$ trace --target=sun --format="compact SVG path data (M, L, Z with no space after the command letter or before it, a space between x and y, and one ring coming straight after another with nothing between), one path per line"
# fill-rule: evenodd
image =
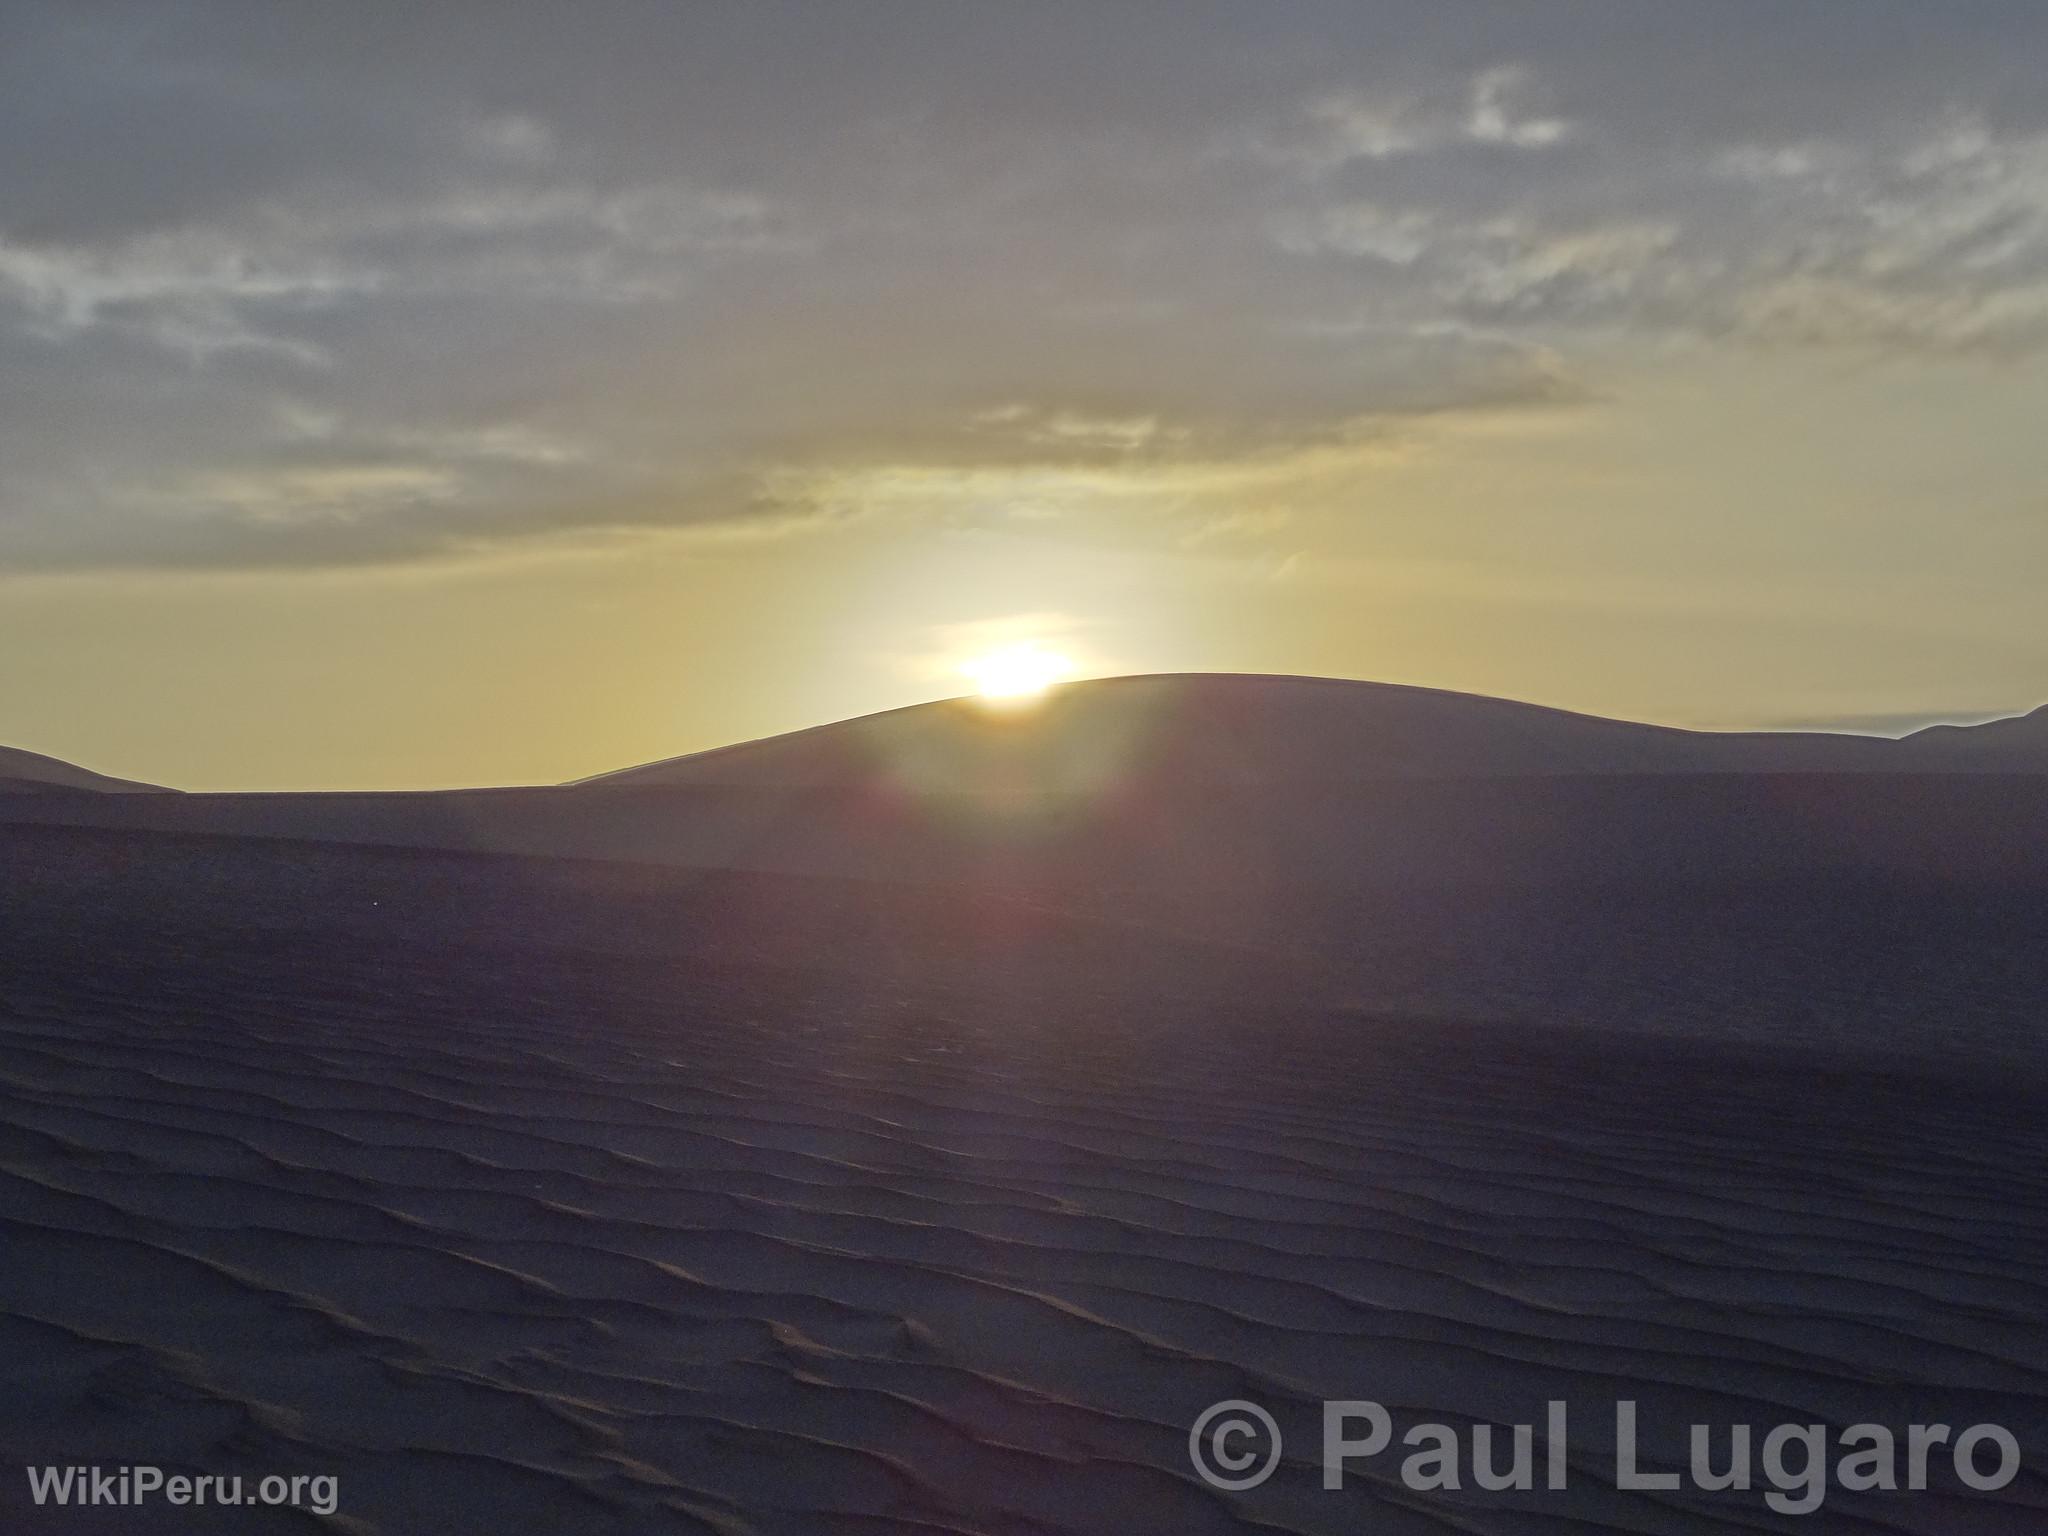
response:
M972 681L981 697L990 701L1019 702L1037 698L1074 671L1073 663L1066 655L1027 642L1002 648L970 658L961 664L960 671Z

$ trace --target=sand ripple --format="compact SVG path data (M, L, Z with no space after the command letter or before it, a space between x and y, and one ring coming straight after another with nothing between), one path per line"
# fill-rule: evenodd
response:
M944 899L757 878L637 875L607 895L617 922L566 944L547 899L507 900L521 865L447 857L426 872L476 905L406 906L417 857L341 851L307 896L304 859L272 850L186 851L206 867L178 911L121 879L120 855L48 836L10 914L0 1001L0 1444L10 1461L147 1461L208 1471L340 1473L346 1530L792 1533L1830 1531L1947 1535L2048 1529L2048 1133L2029 1094L1706 1047L1295 1008L1256 959L1044 919L948 913ZM1823 1516L1788 1522L1745 1500L1616 1491L1607 1450L1614 1397L1640 1398L1654 1459L1681 1458L1685 1422L1996 1420L2038 1463L2000 1495L1832 1496ZM1376 1397L1406 1420L1539 1422L1545 1399L1569 1397L1580 1429L1570 1495L1414 1495L1376 1463L1342 1496L1323 1494L1305 1457L1322 1397ZM1186 1427L1210 1401L1238 1395L1266 1403L1289 1433L1291 1462L1266 1489L1231 1497L1197 1482L1185 1460ZM897 934L973 924L972 963L952 972L859 952L877 901ZM84 1528L31 1512L14 1486L0 1493L8 1530ZM309 1521L242 1511L218 1529L305 1529ZM775 946L744 948L763 911L785 914Z

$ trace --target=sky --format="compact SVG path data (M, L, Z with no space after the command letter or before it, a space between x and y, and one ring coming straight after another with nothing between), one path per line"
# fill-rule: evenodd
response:
M1714 0L1710 3L977 4L99 4L0 2L0 742L184 788L363 788L551 781L965 690L976 657L1019 644L1059 652L1083 675L1182 670L1312 673L1444 686L1677 725L1883 729L2032 708L2048 687L2048 7L2031 0Z

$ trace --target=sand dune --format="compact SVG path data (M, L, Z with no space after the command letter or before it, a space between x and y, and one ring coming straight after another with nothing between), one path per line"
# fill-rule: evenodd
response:
M2026 718L1970 727L1938 727L1901 739L1812 732L1703 732L1607 719L1507 700L1431 689L1321 678L1180 674L1116 678L1069 686L1034 708L1012 714L970 698L908 708L606 774L586 783L620 786L874 787L907 793L1092 792L1107 778L1249 786L1401 778L1484 778L1555 775L1739 772L2048 772L2048 707Z
M1256 732L1121 758L1084 793L1067 746L1046 750L1054 779L952 778L635 784L422 796L15 796L0 810L0 1444L13 1462L151 1463L192 1472L337 1474L344 1531L1153 1533L2023 1533L2048 1526L2048 1090L2039 1031L2048 1011L2048 774L1626 770L1317 776L1301 740L1258 768ZM1996 1494L1965 1490L1944 1467L1918 1495L1831 1493L1818 1515L1779 1516L1751 1495L1622 1490L1613 1479L1613 1401L1636 1399L1652 1464L1683 1465L1686 1424L1997 1422L2021 1441L2025 1470ZM1326 1494L1312 1460L1323 1397L1379 1399L1403 1422L1542 1424L1548 1399L1572 1404L1567 1491L1416 1493L1385 1457ZM1224 1397L1266 1405L1290 1447L1271 1483L1228 1495L1193 1475L1187 1428ZM316 1530L303 1514L34 1509L17 1472L0 1483L0 1530ZM852 761L828 733L756 749L816 764ZM1103 721L1090 739L1158 743L1158 726Z
M856 789L896 796L958 795L1091 796L1119 785L1232 786L1553 776L1733 773L2048 773L2048 705L2025 716L1967 726L1938 725L1898 739L1840 733L1695 731L1598 717L1509 700L1417 687L1325 678L1236 674L1169 674L1112 678L1073 684L1026 708L1006 709L968 698L918 705L600 774L579 783L594 788ZM0 747L0 786L50 784L106 790L156 789L88 772L50 758Z
M1599 886L1648 891L1875 881L1961 886L1993 892L2026 889L2048 859L2048 714L1907 738L1700 734L1584 717L1499 700L1316 679L1164 677L1076 685L1035 710L1006 714L969 701L916 707L553 788L399 794L0 797L0 821L567 857L984 888L1217 940L1291 946L1310 938L1341 961L1348 912L1425 891Z
M158 786L97 774L57 759L26 751L0 746L0 795L62 790L94 791L104 793L162 793Z

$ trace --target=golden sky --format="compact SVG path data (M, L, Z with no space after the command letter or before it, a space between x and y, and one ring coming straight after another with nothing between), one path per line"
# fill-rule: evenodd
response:
M548 781L963 690L972 656L1018 642L1056 648L1085 673L1282 670L1439 685L1680 724L1871 727L2029 708L2048 693L2048 31L2034 4L1730 6L1476 6L1457 23L1417 2L1323 7L492 8L22 7L0 64L0 181L0 741L183 787L375 787Z

